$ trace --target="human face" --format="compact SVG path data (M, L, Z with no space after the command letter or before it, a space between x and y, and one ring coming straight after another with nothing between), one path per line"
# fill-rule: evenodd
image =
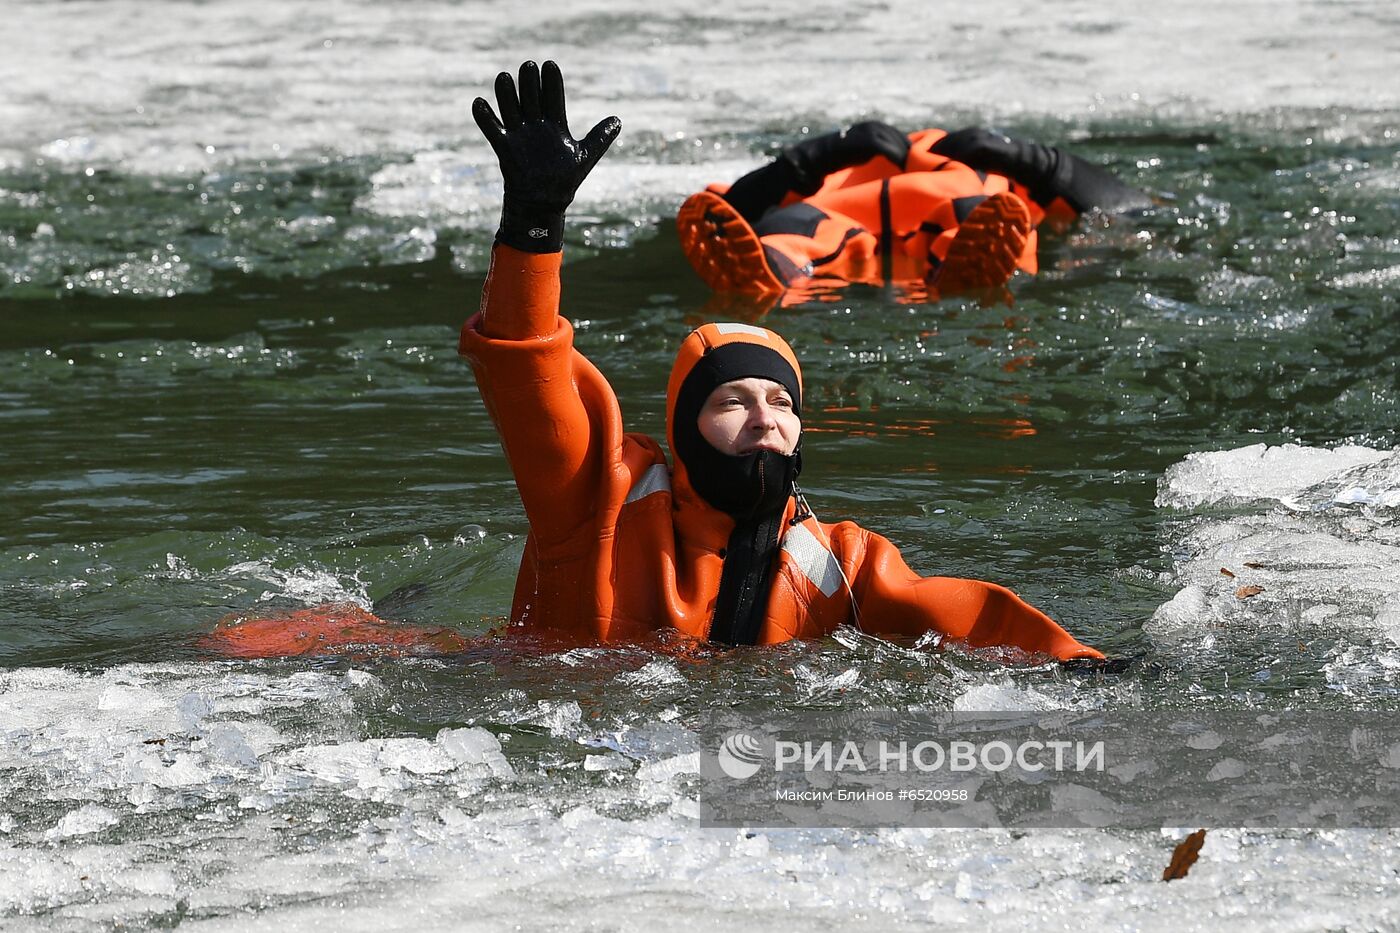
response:
M801 424L788 391L780 383L757 377L750 377L724 383L712 391L701 409L697 425L702 437L716 449L729 455L744 455L759 450L769 450L790 456L800 439Z

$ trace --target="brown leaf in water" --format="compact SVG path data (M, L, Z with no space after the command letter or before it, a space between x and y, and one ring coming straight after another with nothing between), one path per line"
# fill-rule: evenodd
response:
M1221 567L1219 572L1223 575L1232 579L1236 577L1236 574L1231 571L1227 568Z
M1263 592L1264 588L1257 585L1240 586L1235 592L1237 599L1247 599Z
M1172 855L1170 863L1164 871L1162 881L1170 881L1186 877L1191 866L1197 861L1206 833L1206 829L1201 829L1188 835L1181 843L1177 845Z
M1243 564L1246 568L1255 569L1264 569L1265 565L1258 562L1247 561Z

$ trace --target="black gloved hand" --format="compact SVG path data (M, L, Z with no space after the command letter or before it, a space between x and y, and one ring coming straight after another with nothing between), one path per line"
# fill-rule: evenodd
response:
M781 159L789 163L794 171L795 183L792 189L805 196L819 189L825 177L831 173L863 163L882 154L902 171L905 167L910 146L907 136L895 127L878 121L865 121L840 131L827 134L792 145L783 151Z
M950 133L932 146L930 151L960 162L976 170L1004 175L1027 187L1032 198L1042 206L1047 206L1057 197L1063 198L1078 214L1096 207L1107 212L1145 207L1151 203L1146 194L1123 183L1105 170L1058 148L1016 139L978 127L969 127Z
M485 99L476 97L472 110L475 120L498 157L504 181L502 217L496 240L517 249L535 253L559 252L562 247L564 213L580 185L620 132L621 122L615 115L598 122L582 141L573 139L567 126L563 80L555 62L546 60L542 70L531 60L519 68L519 94L510 74L502 71L494 82L500 119Z

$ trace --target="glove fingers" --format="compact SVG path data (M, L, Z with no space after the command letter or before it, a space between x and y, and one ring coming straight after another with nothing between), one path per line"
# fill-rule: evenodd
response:
M532 61L525 61L519 68L519 95L521 115L525 121L534 121L540 119L541 80L538 65Z
M584 161L585 175L596 164L619 134L622 126L621 120L615 116L610 116L602 120L590 130L581 145L585 157Z
M568 133L563 79L558 64L550 60L544 63L541 74L542 92L540 103L543 117L547 120L555 123Z
M504 127L514 127L520 125L521 121L520 105L514 80L508 72L502 72L497 75L495 83L495 89L501 122Z
M472 112L473 116L484 137L491 146L500 160L506 137L506 133L504 127L489 104L485 99L478 97L473 101Z

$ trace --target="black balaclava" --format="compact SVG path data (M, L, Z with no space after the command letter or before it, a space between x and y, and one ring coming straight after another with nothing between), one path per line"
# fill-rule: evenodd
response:
M672 432L676 456L684 465L692 487L708 504L732 516L736 522L724 553L724 565L710 630L710 640L734 645L755 643L765 615L778 553L783 514L801 469L800 443L790 456L764 450L736 456L719 451L701 436L698 420L702 407L715 388L733 380L754 377L768 379L785 387L793 399L794 411L800 413L801 395L797 373L784 357L772 349L752 343L728 343L709 350L699 359L682 383L672 415Z
M754 377L767 379L782 385L792 397L795 412L800 414L801 400L800 383L791 365L777 351L752 343L730 343L705 352L686 377L679 392L672 417L675 453L684 465L693 488L707 503L741 521L773 510L781 511L791 494L801 468L801 440L791 456L763 450L741 455L726 454L713 447L700 433L698 419L705 402L716 388L730 381Z

